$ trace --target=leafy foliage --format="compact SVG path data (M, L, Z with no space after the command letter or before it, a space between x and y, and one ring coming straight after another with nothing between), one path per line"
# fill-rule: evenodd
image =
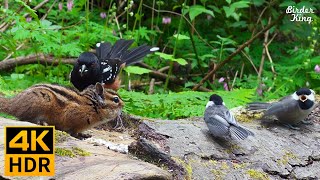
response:
M180 84L169 82L169 77L165 80L156 78L157 81L167 81L154 86L155 95L146 95L142 92L135 92L119 91L127 103L126 108L128 112L143 116L173 119L185 117L202 115L205 103L210 93L202 93L190 91L205 75L234 52L242 44L248 40L268 24L269 17L272 23L289 6L310 8L319 10L319 2L315 0L295 2L291 0L279 1L256 0L194 1L156 1L156 10L152 9L152 1L135 1L129 0L124 3L113 1L82 0L78 1L49 1L37 10L33 10L43 0L23 1L9 1L9 8L5 9L1 3L0 8L0 60L42 53L46 55L50 55L59 60L66 58L77 58L80 53L94 49L96 43L102 41L115 42L118 38L135 39L134 47L146 43L150 45L160 47L160 51L143 59L149 69L136 66L130 66L124 69L127 73L136 74L129 79L149 85L150 78L148 74L154 70L165 69L168 65L170 70L161 72L184 82ZM320 74L315 69L316 65L320 65L319 36L320 19L318 13L310 13L303 16L312 18L313 22L293 22L291 14L287 14L278 24L269 30L268 39L268 53L262 53L265 46L264 37L260 37L233 58L204 83L201 87L212 90L223 96L228 106L233 107L248 102L248 98L263 100L273 99L290 94L299 87L308 86L320 93ZM0 92L8 96L12 95L36 83L56 83L66 85L70 85L68 76L73 66L60 63L58 65L34 63L36 64L22 65L0 72ZM139 89L145 92L148 91L148 86ZM261 66L261 78L257 75ZM73 3L71 8L66 5L71 2ZM255 88L259 94L253 95ZM218 81L222 78L223 82Z
M212 93L204 92L200 92L186 91L177 93L146 95L144 93L136 92L131 92L123 90L120 90L120 94L125 103L125 111L133 114L145 117L157 118L168 119L176 119L197 116L202 116L204 112L207 101L208 103L209 98ZM238 89L231 92L226 91L222 91L214 92L224 98L224 101L228 108L239 106L248 103L253 96L254 90L242 89Z

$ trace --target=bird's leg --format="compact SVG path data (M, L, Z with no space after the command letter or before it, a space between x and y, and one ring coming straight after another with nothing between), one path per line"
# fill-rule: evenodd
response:
M296 130L300 130L300 128L292 125L290 124L282 124L285 126L291 129Z
M124 128L122 119L120 115L119 114L116 118L116 122L117 121L115 128L114 126L114 129L120 129Z
M310 120L302 120L301 123L307 125L313 125L313 122Z

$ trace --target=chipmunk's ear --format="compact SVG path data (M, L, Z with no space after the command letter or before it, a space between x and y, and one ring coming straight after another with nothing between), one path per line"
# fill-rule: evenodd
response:
M98 84L97 82L95 86L97 94L102 98L104 98L104 89L101 83L98 82Z

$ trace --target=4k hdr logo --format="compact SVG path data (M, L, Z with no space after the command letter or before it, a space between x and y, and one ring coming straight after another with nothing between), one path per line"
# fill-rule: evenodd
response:
M16 127L5 127L5 176L54 176L54 126L36 126Z

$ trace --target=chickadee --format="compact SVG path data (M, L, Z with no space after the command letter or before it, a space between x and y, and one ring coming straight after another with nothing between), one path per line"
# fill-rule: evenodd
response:
M89 85L93 85L97 82L101 82L100 69L100 64L97 57L94 53L88 52L83 52L85 53L81 53L78 59L71 72L70 76L70 80L73 85L79 90L81 91L88 87Z
M269 103L261 103L257 102L248 104L247 110L265 110L263 117L268 116L275 116L278 120L280 122L289 127L295 129L299 129L292 126L298 124L301 122L305 122L304 120L311 112L315 107L315 93L313 90L306 88L301 88L292 94L283 98L277 102Z
M249 130L246 129L238 124L235 118L229 111L225 105L222 99L219 95L213 94L212 96L211 94L209 101L206 106L206 109L204 115L204 119L208 127L211 134L216 137L230 137L233 139L239 140L243 140L247 138L249 136L254 136L254 133Z

